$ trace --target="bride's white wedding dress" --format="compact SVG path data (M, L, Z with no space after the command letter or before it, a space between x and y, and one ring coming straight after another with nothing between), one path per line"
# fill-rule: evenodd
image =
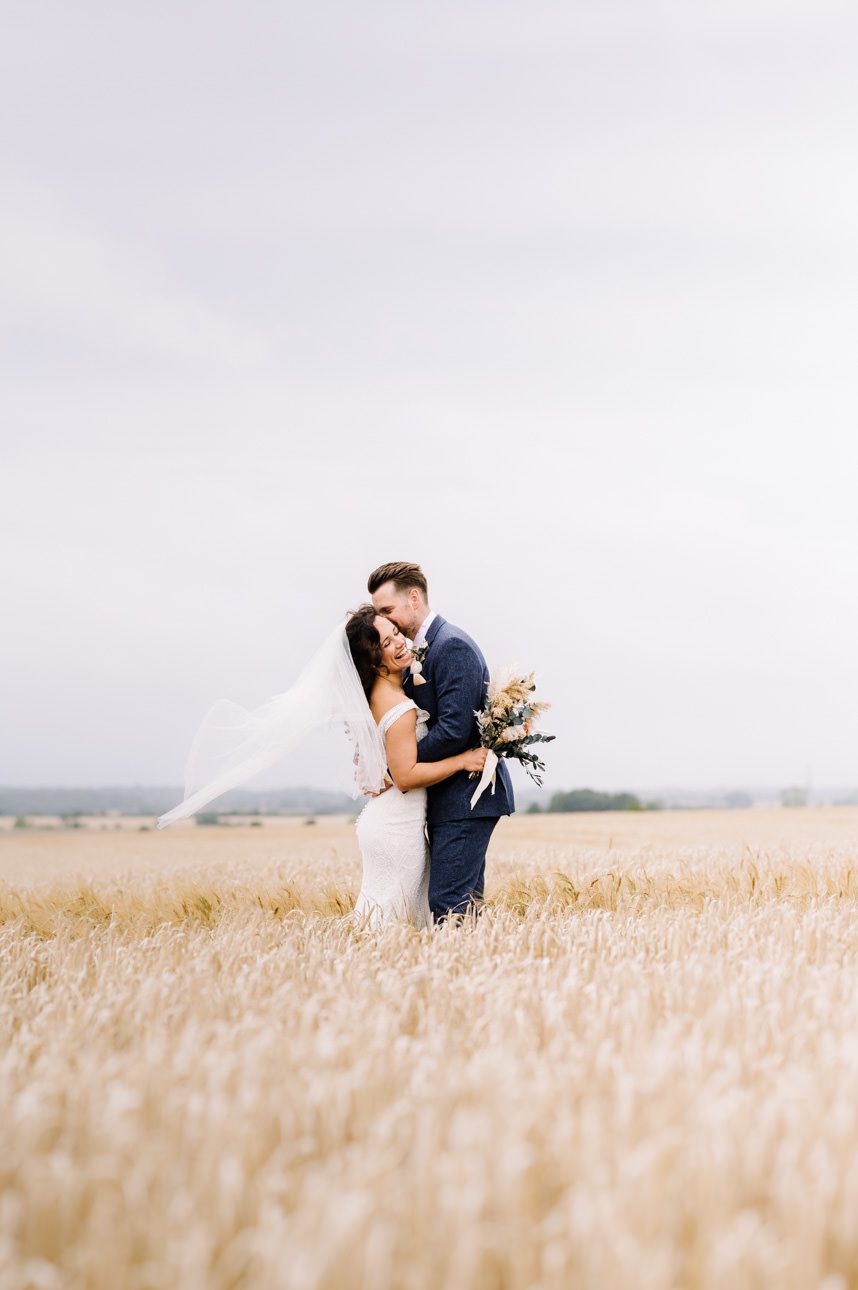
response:
M354 912L357 920L372 928L388 922L406 920L421 928L432 926L432 920L428 897L430 854L424 831L428 791L424 788L415 788L403 793L395 785L377 797L371 798L358 817L356 828L363 865L362 884ZM427 734L429 714L410 699L404 699L384 714L378 726L383 737L399 718L412 709L417 713L416 738L419 743Z
M407 698L398 703L376 724L350 651L345 622L331 631L292 686L251 711L223 699L210 708L195 736L186 767L184 800L157 820L160 829L189 816L220 795L271 768L311 731L323 726L345 728L354 746L355 793L375 793L357 819L357 834L363 862L363 880L355 912L362 925L375 926L404 919L423 929L433 924L428 898L430 864L428 844L424 832L427 802L426 788L414 788L403 794L395 785L383 792L387 759L385 737L392 724L413 708L417 711L416 737L419 742L428 732L429 714Z

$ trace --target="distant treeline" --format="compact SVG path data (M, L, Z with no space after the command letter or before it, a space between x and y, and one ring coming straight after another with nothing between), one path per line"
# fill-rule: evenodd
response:
M555 813L611 811L640 811L662 809L662 803L654 801L644 802L632 793L615 793L599 792L589 789L578 789L570 791L554 793L546 807L542 808L535 802L528 809L528 813L538 813L542 812Z
M114 813L136 816L159 816L182 800L184 793L180 787L133 787L113 786L93 788L39 787L0 787L0 815L27 816L68 816ZM286 788L271 791L235 790L225 794L213 804L219 814L284 815L314 815L355 813L362 805L345 794L310 788Z

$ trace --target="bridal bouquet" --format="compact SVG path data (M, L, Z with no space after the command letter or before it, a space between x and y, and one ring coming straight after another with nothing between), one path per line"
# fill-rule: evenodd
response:
M536 724L538 717L550 707L549 703L536 701L533 697L536 688L533 672L522 677L515 668L507 667L495 673L490 679L482 711L475 713L480 734L480 744L488 750L487 760L478 785L471 799L472 810L490 782L494 793L498 760L502 758L514 758L521 762L530 777L541 787L545 764L530 748L534 744L551 741L556 737L537 731Z

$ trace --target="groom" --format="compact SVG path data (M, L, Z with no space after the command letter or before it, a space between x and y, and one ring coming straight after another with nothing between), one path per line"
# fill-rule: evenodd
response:
M388 618L417 646L427 647L422 667L423 685L415 686L413 674L406 672L403 683L406 695L431 715L428 733L417 745L418 762L434 762L480 745L475 712L482 709L489 675L483 655L472 638L429 609L427 580L419 565L401 562L382 565L371 573L367 586L376 612ZM478 912L484 893L485 859L489 840L499 817L514 812L513 791L505 761L499 761L495 793L487 789L472 810L469 802L477 784L463 771L428 789L427 827L431 856L429 903L436 922L474 907Z

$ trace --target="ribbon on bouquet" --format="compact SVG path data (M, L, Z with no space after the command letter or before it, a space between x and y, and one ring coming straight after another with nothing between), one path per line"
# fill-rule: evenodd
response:
M490 782L493 795L496 785L496 771L499 761L497 754L492 750L488 748L485 765L478 785L470 800L470 806L472 810Z

